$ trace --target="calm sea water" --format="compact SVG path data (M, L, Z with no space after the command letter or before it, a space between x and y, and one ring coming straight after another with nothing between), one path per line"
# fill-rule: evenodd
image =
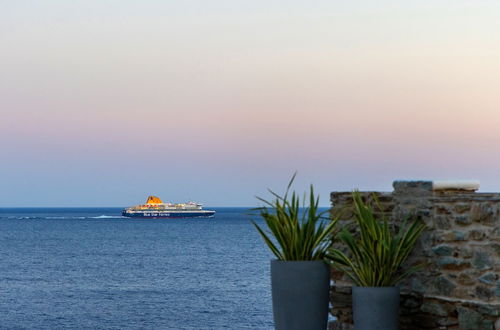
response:
M267 329L273 328L269 272L270 254L250 221L247 208L218 208L215 219L137 220L121 217L118 208L68 208L26 209L0 209L0 329L59 329L63 328L112 329Z

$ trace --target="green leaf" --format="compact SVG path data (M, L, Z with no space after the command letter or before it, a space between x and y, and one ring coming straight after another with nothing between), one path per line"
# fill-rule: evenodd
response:
M318 212L319 196L315 195L313 186L311 185L309 191L309 197L305 194L301 204L301 199L295 191L291 191L292 185L296 176L296 172L292 177L283 196L280 195L269 189L273 199L269 201L259 197L256 198L264 203L264 206L253 209L262 217L269 231L267 233L255 223L254 224L257 230L273 254L280 260L320 260L324 259L330 249L332 244L337 222L324 217L325 212Z
M408 276L418 270L421 265L411 267L405 271L402 271L404 264L411 253L419 237L426 228L424 224L415 219L409 226L406 217L396 234L392 232L388 221L383 215L383 209L376 195L371 196L373 203L378 210L379 217L375 216L375 211L371 204L364 201L360 191L353 191L352 196L354 213L355 229L347 227L342 228L337 237L347 247L348 255L332 248L329 253L328 258L338 269L344 272L359 286L391 286L395 285Z

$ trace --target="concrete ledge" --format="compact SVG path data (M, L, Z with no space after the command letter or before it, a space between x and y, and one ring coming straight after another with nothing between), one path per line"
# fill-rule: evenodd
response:
M480 182L476 180L441 180L439 181L432 181L432 188L434 191L439 190L461 190L474 191L478 190L480 186Z

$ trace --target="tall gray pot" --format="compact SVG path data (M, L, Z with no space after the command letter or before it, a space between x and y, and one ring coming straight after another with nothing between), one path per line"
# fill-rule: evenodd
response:
M357 330L397 330L399 322L399 308L400 294L399 287L352 287L354 328Z
M287 261L271 260L271 276L273 309L275 329L280 330L326 330L328 321L330 269L328 265L322 261Z

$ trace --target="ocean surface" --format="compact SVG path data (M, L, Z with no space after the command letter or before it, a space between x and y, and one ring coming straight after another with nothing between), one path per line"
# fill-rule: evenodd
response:
M216 208L216 217L209 219L132 219L120 217L120 208L2 208L0 212L0 329L269 329L273 328L269 267L270 253L251 223L248 208Z

